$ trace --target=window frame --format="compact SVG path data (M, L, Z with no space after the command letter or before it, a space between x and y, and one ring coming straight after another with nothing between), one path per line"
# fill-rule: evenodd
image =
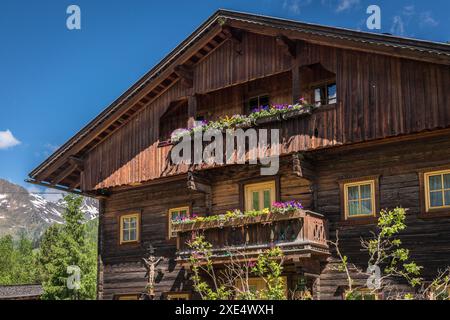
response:
M120 215L119 218L119 245L124 245L135 244L140 243L141 235L141 213L139 212L135 212L133 213L129 213ZM126 219L127 218L136 218L136 239L134 240L125 240L123 239L123 235L124 219Z
M168 211L168 229L167 236L168 240L173 240L177 238L177 236L173 236L172 233L172 213L178 211L182 211L186 210L187 212L187 217L190 217L191 215L191 207L189 206L181 206L183 207L170 208Z
M312 94L312 98L311 100L315 107L322 107L330 105L334 105L338 103L338 98L337 83L336 79L330 79L322 81L321 81L314 83L313 82L310 86ZM317 89L321 89L321 90L325 89L325 98L321 100L321 104L320 106L316 105L315 96L315 92ZM328 93L328 88L331 84L332 85L336 86L336 95L335 99L336 101L332 103L330 103L329 98L330 100ZM327 103L322 103L322 100L326 102Z
M423 173L424 195L425 204L424 205L426 214L445 211L450 211L450 205L445 205L445 191L450 189L445 189L444 182L442 185L442 189L439 190L443 193L443 206L435 207L431 207L430 187L429 178L432 176L441 176L443 181L443 175L450 174L450 169L445 169L443 170L431 171L427 171Z
M340 202L341 220L338 224L343 227L347 226L373 224L377 223L378 215L379 217L380 206L379 197L380 193L380 189L379 183L380 179L380 175L375 175L371 176L351 178L347 178L337 181L339 185L340 193ZM362 183L374 180L374 197L375 205L374 209L375 213L373 215L355 216L347 218L346 205L345 185L352 184Z
M354 219L371 217L375 217L377 212L376 210L375 191L375 180L371 179L372 180L365 180L354 182L344 183L344 207L345 219L348 220ZM372 212L369 214L360 214L351 216L349 210L349 205L348 192L349 188L354 187L359 187L359 196L358 201L360 205L363 200L367 200L366 198L364 199L361 198L361 187L366 185L371 185L371 202Z
M260 192L268 186L270 186L270 190L274 193L271 193L270 208L271 208L273 203L277 201L277 180L266 180L268 181L255 182L251 182L244 184L243 189L244 195L243 193L244 201L243 206L245 211L255 210L252 208L252 197L248 196L252 193L256 191ZM260 204L261 202L261 194L260 196ZM262 198L262 205L264 201ZM257 210L262 210L261 208Z
M267 97L268 101L268 105L270 106L271 102L271 97L269 93L262 93L250 97L246 100L244 113L249 114L251 114L252 113L254 108L258 108L261 107L261 99ZM250 105L250 101L254 99L257 99L258 101L258 105L255 107L251 107Z

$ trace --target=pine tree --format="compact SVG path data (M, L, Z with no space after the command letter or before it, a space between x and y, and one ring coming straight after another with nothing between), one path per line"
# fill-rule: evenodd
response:
M66 204L66 208L63 217L66 223L62 225L53 225L46 231L42 239L39 260L43 282L44 293L42 298L50 300L66 300L89 299L95 299L96 293L96 278L97 274L96 255L96 245L88 240L86 221L81 210L82 198L74 195L69 195L64 198ZM69 288L68 283L68 279L71 275L68 271L68 266L77 266L80 271L80 289Z
M18 240L14 240L12 236L8 235L0 238L0 285L31 284L38 283L39 281L36 265L36 255L33 249L32 241L23 232Z

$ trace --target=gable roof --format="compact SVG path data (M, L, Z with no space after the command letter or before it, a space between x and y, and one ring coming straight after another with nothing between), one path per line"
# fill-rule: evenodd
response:
M356 31L258 15L223 10L219 10L214 14L153 68L100 114L29 174L30 178L29 182L64 190L79 191L80 175L82 168L82 157L90 150L116 130L139 110L161 95L179 79L174 67L184 64L194 65L198 61L213 51L229 38L223 31L225 26L257 33L276 36L281 34L291 38L324 45L377 53L435 63L450 65L450 45L441 43Z

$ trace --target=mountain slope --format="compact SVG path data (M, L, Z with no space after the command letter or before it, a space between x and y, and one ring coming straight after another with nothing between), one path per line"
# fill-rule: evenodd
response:
M2 179L0 179L0 236L8 234L16 236L24 232L35 240L39 239L42 234L51 224L63 222L62 215L64 208L64 201L61 199L55 202L50 201L38 194L31 194L24 188ZM89 198L85 198L83 203L82 210L85 213L86 219L91 220L97 217L98 213L98 206L97 201Z

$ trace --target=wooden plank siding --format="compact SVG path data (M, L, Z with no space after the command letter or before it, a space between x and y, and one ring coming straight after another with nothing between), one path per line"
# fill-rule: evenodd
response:
M207 214L221 214L239 208L241 204L239 189L239 183L258 176L260 168L256 166L250 166L244 170L240 167L232 167L209 170L206 179L211 183L212 191L212 212L207 212L204 193L189 192L185 180L147 187L135 188L128 191L116 192L102 202L102 223L101 234L102 244L100 248L103 266L101 275L103 282L100 287L102 299L112 299L114 295L132 293L136 294L142 292L146 285L145 272L141 259L148 254L148 248L150 244L155 247L155 255L163 256L164 260L157 268L161 270L162 276L157 281L155 288L157 295L156 299L161 298L161 293L168 292L191 290L186 270L175 262L176 243L175 239L168 240L168 212L171 208L187 206L191 206L191 212L203 216ZM280 201L301 200L307 210L312 207L312 194L310 188L310 181L293 175L291 158L287 157L282 160L280 174ZM141 237L142 241L138 244L126 245L119 245L119 216L126 213L141 212Z
M299 54L302 67L320 62L326 69L336 74L338 97L338 104L333 108L319 109L308 119L300 119L281 124L284 139L283 152L302 151L360 142L448 127L450 123L450 67L405 59L303 43ZM291 58L283 53L273 37L244 33L241 44L229 40L193 67L194 87L187 89L179 82L160 97L139 112L117 131L89 152L86 156L81 188L85 191L114 187L152 180L185 172L187 168L167 169L170 147L158 148L159 120L172 102L192 94L201 94L199 110L209 109L211 119L243 112L243 105L248 96L248 88L256 78L260 88L271 94L274 103L291 103L292 88L290 71Z
M379 176L379 209L392 209L398 206L408 209L406 222L407 226L406 230L402 232L400 238L403 242L403 246L410 250L412 259L419 265L424 266L423 274L426 280L436 277L439 269L443 269L450 264L450 216L446 214L433 216L429 214L423 216L421 208L424 198L420 185L420 171L443 166L450 166L450 135L446 134L438 137L418 139L413 141L403 142L339 152L320 152L314 160L317 186L317 201L314 206L314 210L325 215L330 224L330 236L333 241L335 237L335 230L339 229L340 244L342 253L347 256L350 262L355 263L364 271L367 267L367 252L361 252L360 237L370 238L375 227L374 223L346 223L342 221L341 196L339 186L339 181L349 179L356 179L371 176ZM320 282L321 299L342 299L342 290L346 285L345 275L336 271L336 258L331 258L328 265L323 268ZM355 275L358 280L356 285L365 285L365 279Z

